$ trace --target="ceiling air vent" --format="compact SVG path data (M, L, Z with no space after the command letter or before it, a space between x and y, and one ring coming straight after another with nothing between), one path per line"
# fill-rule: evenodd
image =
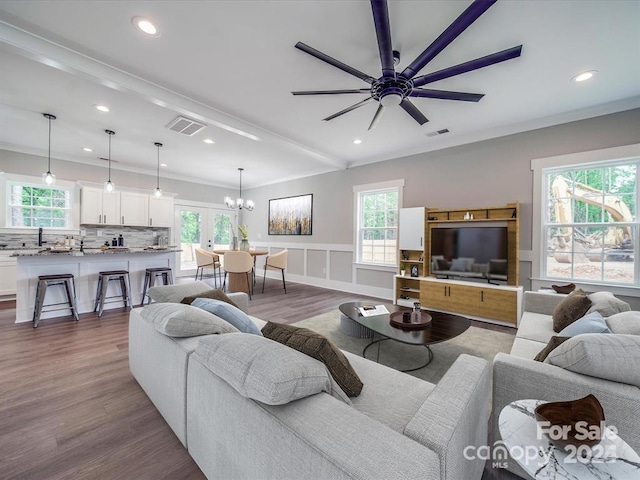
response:
M177 116L173 121L168 124L166 128L175 132L177 132L187 136L192 136L207 126L194 120L181 116Z
M426 134L426 136L431 137L433 137L447 133L449 133L449 129L445 128L437 131L431 132Z

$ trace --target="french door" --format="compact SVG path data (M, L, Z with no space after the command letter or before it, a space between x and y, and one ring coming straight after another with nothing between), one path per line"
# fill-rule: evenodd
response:
M180 205L176 205L175 230L179 235L176 242L182 250L176 276L186 276L195 275L197 268L195 253L197 247L212 251L216 249L228 248L232 240L233 211L221 209Z

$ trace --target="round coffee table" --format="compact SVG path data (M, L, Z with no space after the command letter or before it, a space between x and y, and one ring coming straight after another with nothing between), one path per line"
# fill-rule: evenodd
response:
M471 320L462 316L433 311L427 311L432 317L432 323L424 329L416 330L403 330L390 325L390 313L409 310L388 304L384 304L389 314L365 317L360 314L359 307L373 304L369 302L349 302L340 305L339 310L348 318L376 334L380 337L374 338L370 343L364 347L362 356L366 358L366 352L372 346L388 340L392 340L411 345L422 346L427 349L427 360L417 367L401 371L408 372L418 370L428 365L433 360L433 353L429 346L438 343L449 340L465 332L471 326ZM379 360L379 347L377 360Z

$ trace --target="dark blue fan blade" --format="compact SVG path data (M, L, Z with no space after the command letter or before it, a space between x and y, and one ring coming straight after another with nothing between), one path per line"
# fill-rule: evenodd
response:
M395 77L394 63L389 20L387 0L371 0L373 16L382 68L382 73L383 77Z
M323 119L323 121L328 121L333 119L339 116L349 112L358 108L364 105L368 102L372 100L372 97L370 97L349 107L343 110Z
M335 67L340 69L345 72L357 77L370 84L377 80L376 79L327 55L299 41L295 46L295 47Z
M483 98L484 94L479 94L459 92L425 89L415 89L408 95L412 97L429 98L451 100L474 102L479 102Z
M372 120L368 129L369 130L370 130L374 129L377 125L381 118L385 108L383 105L379 104L378 108Z
M410 115L421 125L428 122L428 120L412 102L405 98L399 105Z
M410 65L405 68L400 75L411 80L422 68L434 58L467 28L493 5L498 0L475 0L441 35L418 56Z
M418 77L413 79L414 86L418 87L423 85L471 71L479 69L508 60L519 57L522 49L522 45L521 45L463 63L458 65L446 68L442 70Z
M321 95L344 94L370 94L371 90L369 89L344 89L342 90L334 90L312 91L298 91L290 92L294 95Z

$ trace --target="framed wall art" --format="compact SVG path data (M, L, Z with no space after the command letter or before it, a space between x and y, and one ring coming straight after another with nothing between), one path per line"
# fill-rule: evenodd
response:
M312 215L313 193L304 195L273 199L269 199L269 208L268 235L312 235Z

